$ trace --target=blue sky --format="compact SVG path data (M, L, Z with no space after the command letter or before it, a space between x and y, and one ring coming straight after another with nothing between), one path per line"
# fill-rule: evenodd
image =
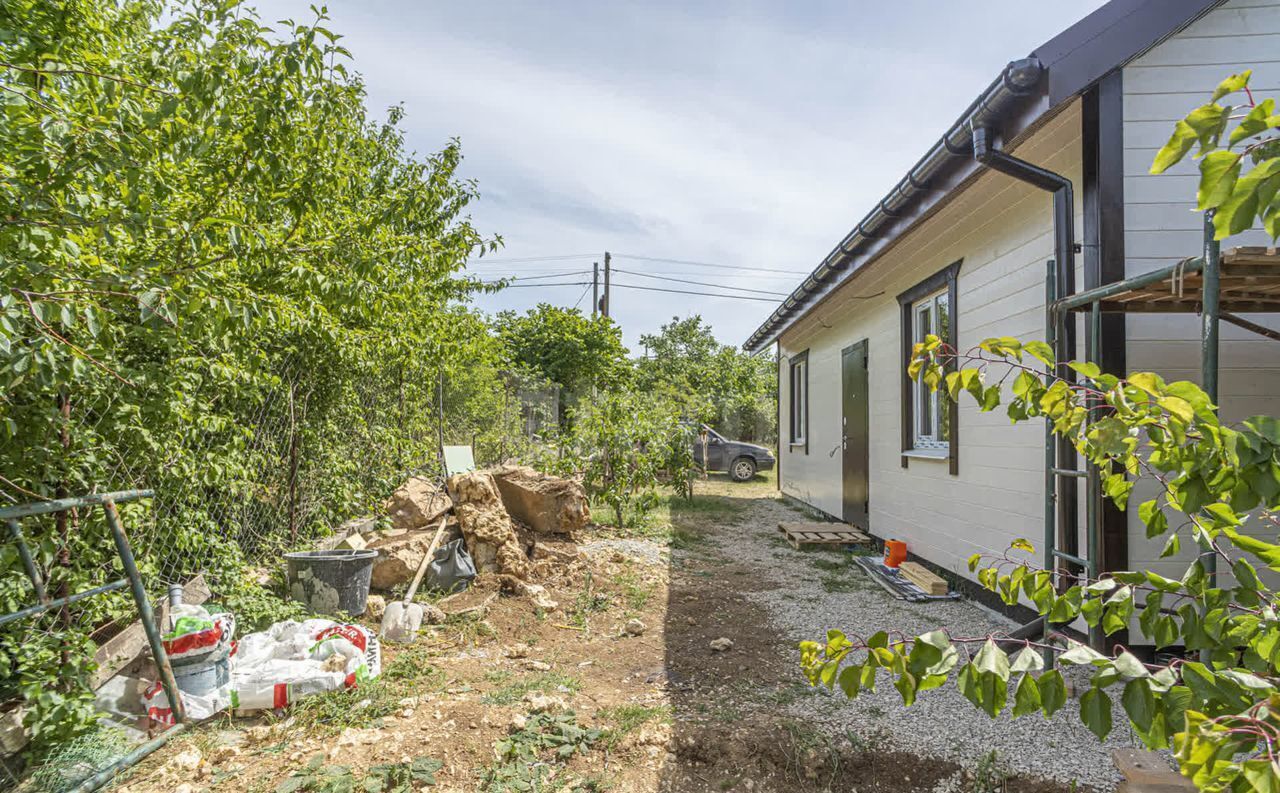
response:
M939 2L575 2L339 0L328 4L331 23L366 79L372 109L403 103L408 144L424 154L459 136L466 157L462 175L478 180L482 196L471 215L481 232L502 234L506 248L472 269L485 276L548 276L527 283L588 280L592 260L613 251L617 283L706 292L733 286L768 292L790 292L802 276L647 261L640 256L793 272L810 271L1010 60L1021 56L1103 3L1099 0ZM615 290L611 308L630 346L674 316L702 313L722 341L740 345L775 304L621 288ZM513 289L477 301L483 310L523 309L542 301L591 308L581 285ZM257 0L263 21L312 19L306 0ZM556 261L502 261L583 254ZM674 281L704 281L715 288Z

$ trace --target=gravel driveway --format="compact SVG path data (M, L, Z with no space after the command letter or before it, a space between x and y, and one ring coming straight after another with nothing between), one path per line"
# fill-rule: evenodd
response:
M999 765L1009 770L1103 790L1113 790L1120 779L1110 758L1113 748L1135 745L1131 731L1118 703L1114 708L1115 731L1101 744L1077 717L1078 701L1073 699L1050 720L1034 714L1015 720L1006 713L993 720L966 701L953 684L922 694L915 705L905 709L896 690L883 681L876 691L851 700L821 688L814 696L802 696L784 706L791 715L811 721L834 737L955 762L974 769L982 757L994 750ZM745 595L766 610L775 630L790 643L779 649L793 660L799 659L794 641L824 638L828 627L866 636L883 629L895 629L911 636L943 627L955 635L971 636L1011 630L1014 623L967 600L916 604L894 599L857 569L843 564L848 555L830 551L796 551L782 541L776 529L778 521L797 520L797 512L779 500L766 497L753 500L746 519L706 532L706 538L719 553L755 569L769 584Z

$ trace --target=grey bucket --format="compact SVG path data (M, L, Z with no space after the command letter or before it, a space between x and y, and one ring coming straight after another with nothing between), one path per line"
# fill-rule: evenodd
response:
M304 603L315 613L333 615L343 611L356 617L364 613L370 586L372 568L378 552L372 549L355 550L335 549L286 553L288 594L291 599Z
M172 668L176 684L182 692L193 695L205 696L230 682L230 646L226 645L210 654L188 663L174 662Z

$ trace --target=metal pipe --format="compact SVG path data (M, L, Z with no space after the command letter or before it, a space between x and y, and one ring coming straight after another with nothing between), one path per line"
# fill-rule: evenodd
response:
M1059 310L1064 312L1077 309L1122 293L1152 285L1173 277L1175 273L1180 271L1186 274L1200 272L1203 268L1204 262L1203 258L1191 258L1170 266L1061 298L1057 303Z
M1101 495L1100 469L1098 465L1085 463L1088 472L1086 490L1086 550L1083 562L1086 577L1090 583L1098 577L1097 561L1099 554L1099 517L1102 508ZM1101 312L1099 303L1095 302L1091 307L1086 360L1095 364L1100 362ZM1088 629L1089 642L1093 649L1101 651L1105 645L1105 636L1100 622ZM1086 422L1091 425L1098 417L1099 410L1096 404L1087 409Z
M1071 562L1082 567L1087 566L1087 560L1077 555L1060 550L1055 550L1053 555L1059 559Z
M1220 303L1220 244L1217 239L1213 219L1214 211L1206 211L1203 218L1204 247L1203 252L1204 268L1202 274L1202 387L1212 404L1218 406ZM1216 588L1217 568L1217 556L1210 540L1204 539L1201 544L1202 548L1201 557L1209 588ZM1212 655L1207 649L1201 651L1201 662L1208 663Z
M6 521L11 537L16 543L21 560L33 587L38 600L42 603L48 603L48 596L44 584L43 579L22 533L20 522L17 518L11 518Z
M1073 294L1075 290L1075 259L1074 196L1072 182L1063 176L994 148L994 133L988 128L974 128L972 137L974 159L983 165L1053 194L1053 217L1056 270L1055 296ZM1072 555L1078 554L1078 489L1073 478L1062 480L1058 501L1058 525L1061 547ZM1076 355L1076 336L1074 322L1064 322L1065 315L1052 309L1049 313L1050 323L1061 328L1053 345L1057 364L1057 377L1071 385L1076 380L1075 372L1065 364ZM1063 443L1057 445L1056 467L1065 470L1077 470L1077 457L1074 445Z
M1250 321L1231 313L1220 312L1220 320L1225 321L1271 340L1280 341L1280 332L1262 325Z
M1044 509L1043 568L1050 573L1052 582L1057 566L1056 553L1056 506L1057 490L1056 465L1056 437L1053 430L1053 421L1046 416L1045 423ZM1054 314L1057 296L1056 287L1056 265L1053 259L1046 261L1046 343L1052 348L1056 348L1057 324ZM1047 668L1053 668L1055 656L1045 647L1041 652ZM1043 624L1042 641L1047 646L1051 633L1050 624L1046 619ZM1046 375L1050 377L1053 373L1053 365L1046 365Z
M186 723L186 714L160 633L156 625L153 611L134 558L130 545L123 529L115 503L109 496L104 496L102 503L108 526L111 530L117 551L129 581L140 619L148 640L162 685L176 721L180 723Z
M132 767L163 746L174 737L184 731L186 725L176 724L155 738L145 743L99 772L80 783L71 793L93 793L113 781L118 774Z
M0 626L27 617L33 617L95 595L123 588L129 584L125 578L111 583L65 597L47 601L38 605L0 616Z
M16 505L0 508L0 520L28 517L65 511L76 508L98 505L104 505L108 502L119 503L154 496L154 490L129 490L97 494Z

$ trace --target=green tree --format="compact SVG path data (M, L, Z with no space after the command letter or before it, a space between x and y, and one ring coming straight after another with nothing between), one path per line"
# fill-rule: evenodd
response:
M688 415L710 424L720 431L736 438L767 442L776 439L776 370L772 358L748 355L735 347L718 343L709 327L698 314L684 319L674 318L656 333L640 336L648 354L636 361L636 382L638 387L682 404Z
M588 317L577 309L568 309L542 303L522 314L507 310L498 314L494 323L513 363L526 367L562 387L568 399L562 401L562 409L567 410L568 404L590 393L593 388L614 388L625 384L629 368L620 328L607 317Z
M477 316L457 307L479 284L457 274L467 259L499 244L474 230L465 215L477 187L455 177L462 155L456 140L424 159L405 151L398 107L381 121L367 115L364 85L346 66L348 54L321 18L267 29L251 9L236 2L137 0L10 0L0 6L0 274L0 487L9 501L137 485L157 490L155 514L134 536L145 575L154 583L207 570L215 582L239 578L245 557L299 541L381 499L397 477L435 456L436 376L445 370L447 411L456 434L495 425L501 358ZM21 622L0 631L0 695L26 698L38 748L80 729L89 719L84 632L129 612L127 598L110 594L77 604L75 630L25 633ZM97 516L28 527L55 592L79 591L104 582L111 547ZM33 603L33 593L11 549L0 557L0 612ZM287 428L274 445L254 432L267 419ZM305 505L296 491L299 481L314 483Z
M1051 571L1026 563L1031 544L1018 539L1003 556L968 560L980 583L1010 604L1030 601L1052 626L1081 620L1109 635L1128 628L1135 617L1144 635L1159 648L1180 646L1200 656L1160 664L1146 664L1120 644L1107 654L1069 640L1057 663L1091 669L1090 686L1079 699L1079 717L1101 739L1112 730L1112 699L1117 696L1136 734L1150 748L1172 748L1181 770L1200 790L1273 792L1280 789L1280 596L1263 580L1262 569L1280 572L1280 545L1271 541L1280 522L1280 420L1259 415L1233 427L1220 422L1218 408L1196 384L1139 372L1121 380L1090 363L1068 363L1082 379L1066 382L1046 343L991 338L962 354L931 335L914 349L910 375L957 400L967 392L985 412L1007 401L1007 414L1013 422L1041 419L1103 474L1103 492L1124 510L1138 479L1155 483L1158 495L1137 506L1149 538L1165 538L1164 556L1173 556L1188 538L1200 551L1180 578L1170 579L1151 571L1114 572L1059 588ZM888 675L908 706L923 692L946 684L957 667L956 683L965 697L994 718L1012 704L1012 715L1053 714L1068 702L1062 673L1045 667L1044 655L1063 649L1027 640L1011 659L997 636L959 637L940 629L916 637L850 636L832 629L824 641L801 643L801 664L811 683L841 688L850 698L874 686L881 673ZM1187 115L1156 159L1153 171L1164 171L1200 144L1200 209L1215 209L1216 236L1222 238L1261 220L1273 237L1278 234L1276 198L1280 157L1272 99L1255 104L1247 91L1248 72L1224 80L1208 104ZM1249 103L1241 114L1217 101L1243 90ZM1218 148L1232 118L1237 120L1225 150ZM1212 577L1205 561L1213 559L1224 574Z

